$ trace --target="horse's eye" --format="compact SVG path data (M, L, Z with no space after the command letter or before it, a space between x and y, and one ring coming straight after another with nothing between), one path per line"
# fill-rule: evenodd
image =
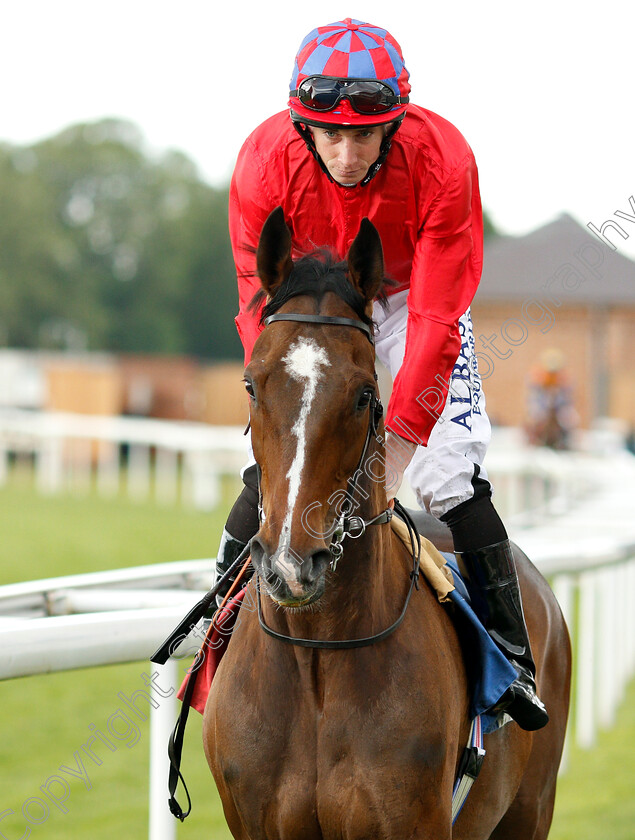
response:
M250 398L254 398L255 396L254 389L252 383L247 379L243 380L245 385L245 388Z
M358 399L357 405L357 409L361 410L365 408L369 405L374 393L371 389L367 388L362 391L362 392Z

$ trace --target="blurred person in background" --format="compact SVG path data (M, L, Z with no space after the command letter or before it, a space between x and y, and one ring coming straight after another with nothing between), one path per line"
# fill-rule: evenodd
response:
M540 362L531 372L528 389L526 430L528 439L531 445L548 447L555 450L568 450L571 446L571 435L577 424L578 418L573 403L573 392L565 367L565 359L563 354L558 348L550 348L541 355Z

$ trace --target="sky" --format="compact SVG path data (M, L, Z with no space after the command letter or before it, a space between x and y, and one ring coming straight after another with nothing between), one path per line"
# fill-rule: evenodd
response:
M130 119L139 126L153 155L175 147L195 161L202 177L214 186L228 182L241 143L262 120L285 107L293 61L302 38L314 27L350 16L387 28L401 44L413 89L410 99L453 122L472 145L479 168L483 205L504 233L523 234L567 212L583 225L616 220L629 238L612 237L620 252L635 258L635 222L615 218L615 211L633 214L628 198L635 193L635 111L633 105L635 2L623 0L607 3L561 0L535 0L531 3L404 0L390 4L373 0L350 0L305 4L283 0L233 3L216 0L108 0L5 0L2 13L0 141L25 145L56 133L71 124L110 116Z

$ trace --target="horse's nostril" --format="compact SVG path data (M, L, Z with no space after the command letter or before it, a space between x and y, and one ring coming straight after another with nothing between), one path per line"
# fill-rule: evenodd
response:
M301 582L305 585L313 585L323 574L331 560L331 555L329 551L325 549L318 549L307 556L301 566L300 577Z
M280 551L270 549L265 538L258 533L251 541L251 557L254 568L263 580L270 595L276 600L286 603L305 601L308 596L319 595L323 588L325 571L331 560L330 552L325 548L319 548L301 555L289 547Z

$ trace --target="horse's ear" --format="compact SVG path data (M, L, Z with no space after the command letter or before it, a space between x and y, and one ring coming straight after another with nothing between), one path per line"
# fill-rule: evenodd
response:
M384 279L384 266L382 245L378 231L368 218L363 218L358 233L350 247L347 258L350 279L353 285L363 296L367 304L371 304L381 289Z
M284 219L284 213L282 207L278 206L270 214L265 222L260 237L256 255L257 272L266 293L270 296L275 293L280 284L289 276L293 267L291 255L292 237Z

